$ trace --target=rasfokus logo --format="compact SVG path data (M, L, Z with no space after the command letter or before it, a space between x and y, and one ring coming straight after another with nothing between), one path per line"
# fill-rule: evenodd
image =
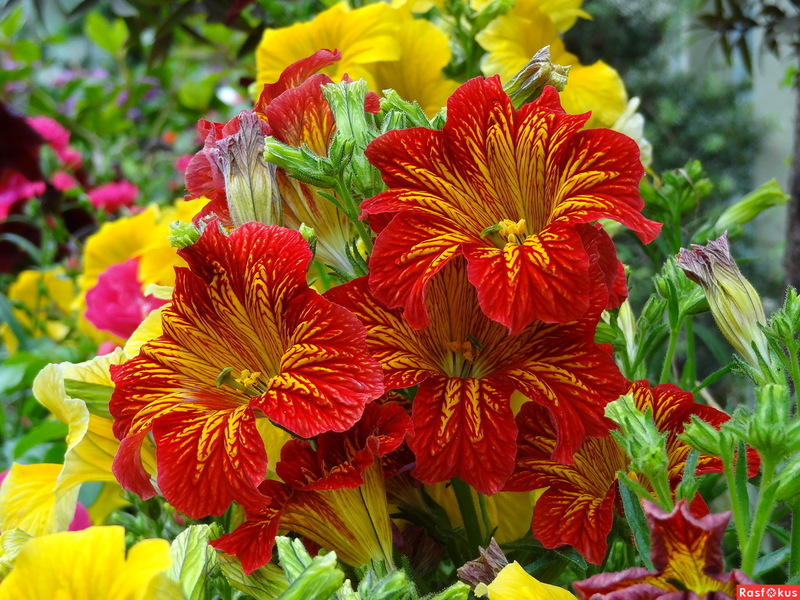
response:
M777 600L783 598L795 598L800 599L800 585L773 585L751 584L749 585L737 585L737 600L742 599L765 599L769 600L773 599Z

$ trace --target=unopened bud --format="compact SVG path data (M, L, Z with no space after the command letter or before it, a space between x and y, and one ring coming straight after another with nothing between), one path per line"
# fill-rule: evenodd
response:
M766 320L760 297L750 283L743 277L730 253L727 234L723 234L719 239L709 242L705 247L693 244L691 250L681 249L677 257L678 265L686 274L688 278L697 283L703 288L713 316L720 330L741 356L753 367L757 369L761 368L760 359L769 365L770 356L766 337L759 328L759 324L765 324Z
M242 111L238 117L240 125L239 131L218 141L211 153L224 177L227 201L232 223L235 228L251 220L267 224L282 224L282 207L275 180L275 166L264 162L264 133L261 120L253 111Z
M509 81L504 85L504 89L509 96L515 108L519 109L523 105L532 101L539 97L547 85L552 86L562 92L566 84L570 67L566 66L556 65L551 62L550 47L546 46L537 52L523 68Z
M646 413L640 411L631 395L625 395L605 406L605 416L616 423L620 429L611 431L612 435L631 460L630 466L632 470L643 473L652 479L666 472L668 461L666 450L666 434L659 432L648 409Z
M750 419L748 437L747 442L762 454L771 455L776 461L783 460L785 453L786 439L789 414L789 391L787 385L767 384L756 388L756 408L754 417Z
M716 231L721 232L740 226L750 221L768 208L786 204L790 197L773 178L748 194L728 208L720 215L714 227Z
M189 246L196 242L202 233L191 223L183 222L179 220L175 220L169 224L170 234L168 240L171 247L178 248L184 248Z
M677 437L693 448L704 454L719 457L722 455L722 442L721 438L724 434L714 427L701 419L695 415L692 415L690 423L686 425L683 433Z

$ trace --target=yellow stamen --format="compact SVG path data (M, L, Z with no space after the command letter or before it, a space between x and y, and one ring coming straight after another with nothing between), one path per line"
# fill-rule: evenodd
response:
M258 382L261 376L261 372L257 371L252 372L247 369L242 369L240 376L235 380L240 384L245 387L249 387L254 386L254 384Z
M521 244L524 240L526 236L526 222L524 218L516 222L508 219L503 219L499 224L501 227L499 231L499 235L510 243L514 243Z

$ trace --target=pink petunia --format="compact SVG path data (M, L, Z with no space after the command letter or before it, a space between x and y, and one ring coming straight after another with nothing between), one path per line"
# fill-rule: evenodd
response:
M117 182L113 182L99 186L88 192L89 199L92 205L97 209L101 209L112 213L118 210L122 207L130 207L134 202L139 190L137 186L125 180Z

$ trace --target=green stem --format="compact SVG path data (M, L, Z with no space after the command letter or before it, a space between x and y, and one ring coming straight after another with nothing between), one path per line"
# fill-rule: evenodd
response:
M798 353L798 347L792 344L786 348L789 352L788 365L791 378L794 386L794 390L798 406L798 412L800 412L800 365L798 361L800 357Z
M473 548L471 549L476 553L478 548L483 544L483 538L478 517L472 497L472 488L459 478L455 477L451 481L463 522L468 541Z
M670 331L670 339L668 348L659 378L658 383L667 383L670 372L673 357L676 349L681 327L680 320L675 328Z
M682 379L684 389L690 389L695 385L696 381L695 342L693 330L693 321L691 316L685 317L686 341L686 362L683 369Z
M674 507L674 503L665 471L662 471L653 477L649 477L649 478L657 497L658 504L665 512L670 513Z
M359 218L359 208L349 190L339 176L335 190L342 202L345 213L348 218L355 226L365 246L368 256L372 251L372 238L364 223Z
M763 469L755 515L750 535L743 549L742 565L741 570L752 577L756 562L763 538L772 516L778 486L772 484L775 472L775 463L765 455L762 459ZM744 456L739 459L744 460Z
M789 573L790 579L800 572L800 500L796 500L791 504L792 523L790 543L791 552L790 553L790 560Z
M736 479L734 471L734 450L732 444L727 444L722 450L723 469L731 499L735 527L740 548L742 548L747 538L747 532L749 525L748 501L747 498L740 498L739 490L736 484Z

